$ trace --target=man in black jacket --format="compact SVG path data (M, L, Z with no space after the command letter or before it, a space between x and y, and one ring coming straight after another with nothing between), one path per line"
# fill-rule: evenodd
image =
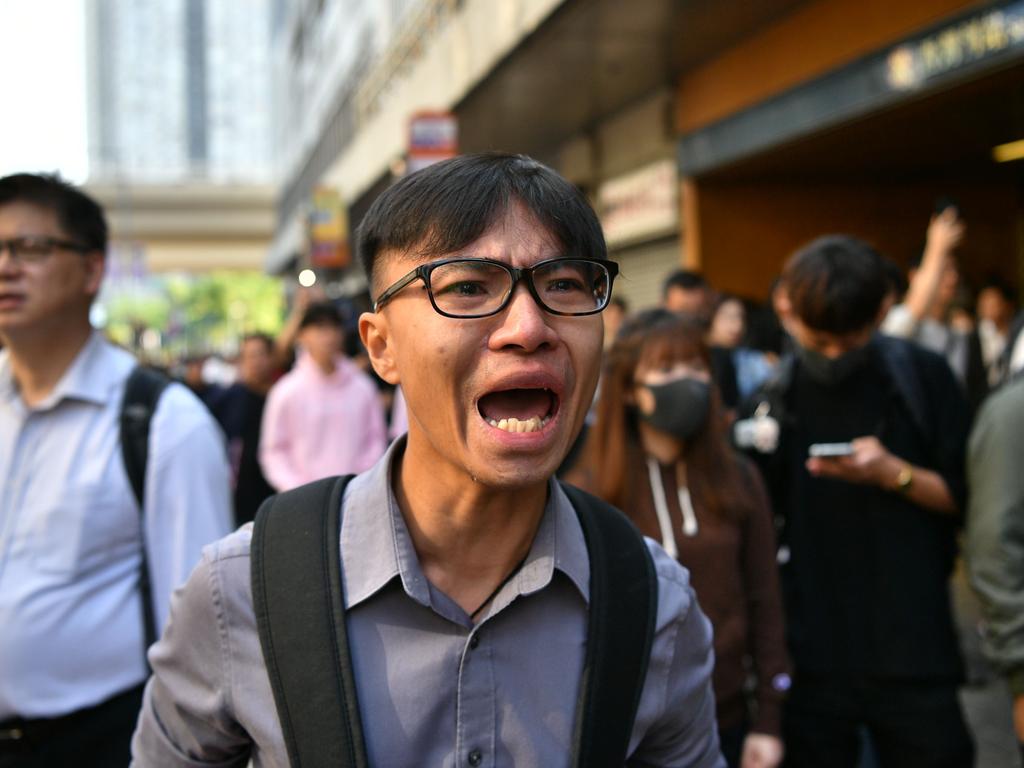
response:
M783 320L795 343L795 353L743 410L761 421L761 434L779 434L774 446L759 440L758 458L782 523L780 554L790 647L796 672L786 711L787 766L855 766L861 726L869 730L882 766L971 766L973 748L955 695L962 667L946 589L955 551L955 535L964 505L963 460L967 429L967 405L944 359L905 341L880 337L874 332L885 312L886 280L881 257L867 245L849 237L826 237L812 243L792 257L782 277L790 303ZM778 429L763 429L767 420L775 420Z

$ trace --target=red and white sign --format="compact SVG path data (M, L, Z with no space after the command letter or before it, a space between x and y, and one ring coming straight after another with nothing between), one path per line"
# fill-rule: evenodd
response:
M424 111L413 114L410 119L409 130L407 172L411 173L443 160L456 156L458 152L458 125L456 116L449 112Z

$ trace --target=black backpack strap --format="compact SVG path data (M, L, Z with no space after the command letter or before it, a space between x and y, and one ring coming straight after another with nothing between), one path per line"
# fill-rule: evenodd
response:
M163 392L170 383L170 379L161 373L140 365L133 369L126 382L120 413L120 440L123 463L140 512L140 533L142 540L139 588L142 601L144 640L146 650L156 641L157 635L145 534L145 483L148 461L150 426L160 398Z
M292 768L338 767L359 768L368 767L345 624L340 557L341 506L348 477L327 478L269 498L261 507L256 517L251 546L251 586L260 642Z
M873 341L878 345L885 365L892 378L894 387L911 418L913 424L927 445L931 445L933 437L931 427L932 421L925 407L924 389L917 366L912 356L911 342L878 334Z
M588 549L590 565L590 605L586 655L578 702L574 733L573 766L622 766L626 763L629 744L646 674L655 630L658 584L652 559L643 538L632 522L611 505L570 485L562 484L579 518Z

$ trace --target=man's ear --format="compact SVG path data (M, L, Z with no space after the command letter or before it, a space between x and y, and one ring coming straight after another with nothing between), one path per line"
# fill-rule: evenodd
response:
M86 292L91 296L95 297L99 292L105 272L105 264L106 260L103 253L99 251L93 251L84 255L83 264L86 275Z
M367 351L371 364L378 375L389 384L398 385L400 381L394 355L393 340L386 317L380 312L366 312L359 317L359 331L361 340Z

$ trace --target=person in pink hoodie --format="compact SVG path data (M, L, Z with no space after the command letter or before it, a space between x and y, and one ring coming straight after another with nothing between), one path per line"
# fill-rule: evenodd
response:
M324 302L311 305L304 314L297 339L302 350L293 369L279 380L269 392L263 419L259 459L266 479L280 492L327 476L362 472L372 466L384 452L387 442L384 411L374 381L342 353L343 327L341 315L333 303Z

